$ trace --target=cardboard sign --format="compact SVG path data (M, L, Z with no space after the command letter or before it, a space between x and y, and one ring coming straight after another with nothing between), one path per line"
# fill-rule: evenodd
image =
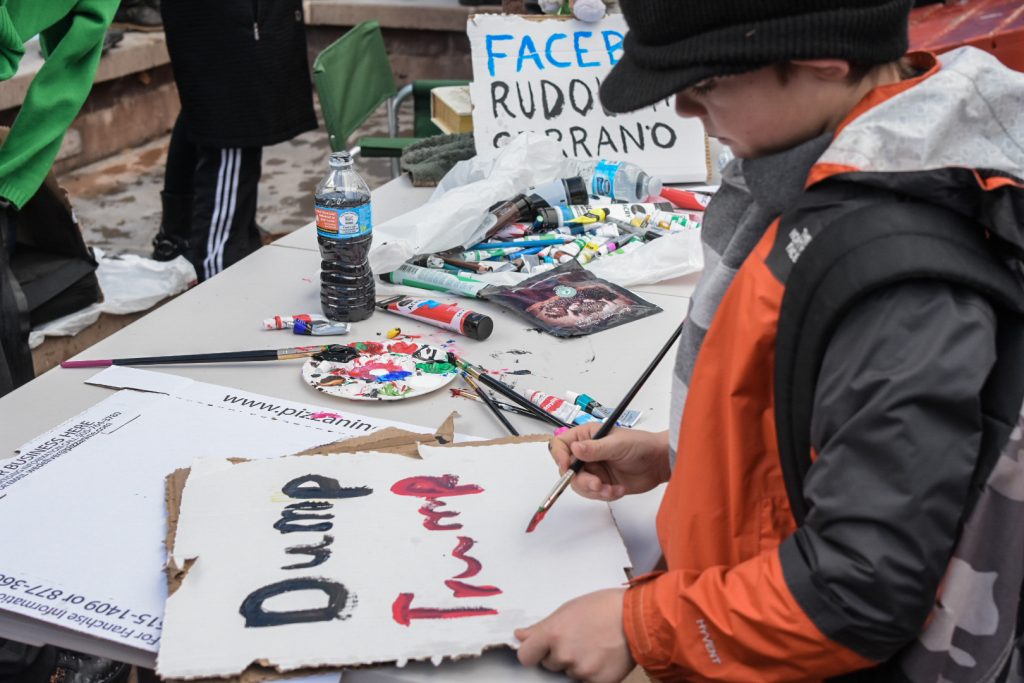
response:
M0 561L0 612L13 612L91 636L155 653L159 646L166 593L164 534L164 479L171 470L189 465L195 455L226 455L253 458L278 456L318 447L345 437L374 436L392 426L425 432L407 424L329 407L306 405L148 370L114 366L93 377L92 383L143 390L121 391L21 447L20 454L0 465L0 512L14 522L5 530L4 543L25 550L5 553ZM68 504L54 505L54 491L66 492Z
M565 156L629 161L667 182L705 182L708 175L708 156L703 128L699 120L679 118L671 98L636 112L618 115L604 112L597 94L602 80L622 56L622 44L627 28L621 14L613 14L594 24L552 18L535 20L513 15L488 14L470 17L467 30L471 45L474 78L471 88L475 142L478 154L489 154L510 137L524 131L543 133L561 142Z
M607 505L568 494L535 532L527 536L524 526L557 475L545 443L517 443L458 448L424 461L381 453L310 455L235 463L222 459L197 459L185 485L173 548L172 566L187 568L183 580L167 601L163 639L156 668L166 678L234 676L256 661L282 671L447 658L478 655L488 648L515 644L513 629L534 623L571 598L595 590L622 585L629 560Z

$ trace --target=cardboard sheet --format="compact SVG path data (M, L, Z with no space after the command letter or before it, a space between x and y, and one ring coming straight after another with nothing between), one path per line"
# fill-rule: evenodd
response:
M255 661L283 671L477 655L491 647L515 644L512 630L540 619L571 597L622 583L629 558L606 505L567 495L536 532L526 536L524 526L556 474L543 442L457 448L425 461L377 453L295 457L237 463L221 458L196 460L186 485L173 553L174 565L188 568L181 585L169 599L157 671L166 677L187 678L237 675Z
M121 391L19 448L19 456L0 462L0 514L13 522L4 531L4 547L27 549L0 556L0 608L104 639L155 652L160 641L165 595L165 476L201 455L261 458L290 454L349 437L370 435L390 426L428 434L421 439L438 444L426 428L365 416L342 409L300 404L146 370L113 367L94 376L91 383L142 390ZM403 446L413 453L417 442ZM447 441L454 436L449 424Z

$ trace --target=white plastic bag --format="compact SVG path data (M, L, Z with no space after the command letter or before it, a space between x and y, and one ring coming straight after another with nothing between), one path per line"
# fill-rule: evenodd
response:
M650 284L700 271L703 267L703 254L699 230L689 229L671 233L653 240L634 250L619 256L607 256L591 262L587 267L597 276L622 286Z
M102 313L122 315L146 310L163 300L184 291L198 278L191 263L182 256L166 262L161 262L135 255L106 256L100 248L92 247L99 265L96 274L104 297L103 301L39 326L31 331L29 339L30 348L35 348L43 342L45 336L73 336L98 320Z
M369 256L371 268L377 273L391 272L416 255L434 253L460 246L469 246L479 241L493 223L487 211L494 204L511 198L532 186L561 176L564 160L560 146L552 139L538 134L523 134L514 138L493 157L478 157L458 164L446 175L430 200L421 207L374 227L374 243Z

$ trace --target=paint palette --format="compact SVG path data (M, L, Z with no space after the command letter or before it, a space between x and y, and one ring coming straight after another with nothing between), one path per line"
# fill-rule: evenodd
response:
M447 361L447 350L441 347L422 344L406 340L397 340L392 342L353 342L346 346L352 353L312 357L305 362L302 371L303 379L317 390L330 395L353 400L398 400L425 394L447 385L458 373L457 369Z

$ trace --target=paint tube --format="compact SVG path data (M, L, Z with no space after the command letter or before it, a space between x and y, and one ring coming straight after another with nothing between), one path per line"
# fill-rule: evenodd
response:
M377 302L377 308L461 334L476 340L486 339L493 330L493 320L487 316L461 307L453 303L444 304L435 300L404 296L396 296Z
M615 219L608 219L609 222L621 228L627 234L635 236L646 241L650 241L659 238L664 235L667 231L650 228L639 227L623 221L619 221Z
M704 193L698 193L689 191L679 188L663 187L660 194L671 202L677 207L681 209L688 210L703 211L711 199L711 195Z
M618 244L613 241L609 241L599 247L596 251L596 257L602 257L607 255L613 252L618 248Z
M458 258L466 261L473 262L484 261L495 258L499 258L509 256L517 253L522 250L522 247L502 247L498 248L466 251L461 253Z
M546 412L566 422L572 422L582 413L582 409L570 402L556 396L546 394L542 392L530 390L524 390L516 388L517 393L523 396L542 409Z
M581 252L589 240L584 237L554 248L550 254L551 258L556 262L565 262L575 259Z
M567 390L566 394L571 401L576 405L580 407L584 412L602 420L606 420L613 411L597 401L588 395ZM638 422L642 415L642 411L631 409L627 409L622 414L616 424L624 427L633 427Z
M586 187L581 177L577 176L572 178L558 179L529 188L526 192L490 208L489 213L494 219L493 226L487 230L486 237L490 237L514 222L528 220L537 214L541 209L546 207L576 204L586 201L588 196Z
M628 241L617 249L609 254L609 256L623 255L643 246L644 244L641 238L634 236Z
M659 203L645 203L615 204L603 207L597 207L572 221L576 223L596 223L605 222L608 217L627 222L641 221L656 211L666 211L671 210L671 205L665 202Z
M324 336L347 334L350 328L349 323L339 322L315 321L308 323L302 320L296 320L292 329L293 333L301 335Z
M468 250L477 250L494 248L506 245L518 245L525 242L546 241L553 241L558 240L565 241L569 238L564 234L553 231L541 234L531 234L506 240L500 240L495 239L491 242L482 242L471 246Z
M494 234L494 239L509 240L528 235L533 228L532 224L526 223L513 223L506 226Z
M612 238L617 237L621 234L620 231L616 225L608 223L598 225L598 227L586 230L585 233L593 237L605 237Z
M328 322L327 318L320 314L297 314L290 316L276 316L262 320L262 328L266 330L292 329L297 321L302 321L306 323L320 322L324 323Z
M611 238L594 238L586 244L577 257L577 260L582 264L588 263L599 255L599 251L603 245L609 242Z
M558 207L551 207L540 210L534 222L534 229L556 229L572 225L588 214L599 209L606 210L608 215L621 220L630 220L633 216L648 214L658 210L669 211L673 208L671 203L667 202L646 203L577 205ZM592 220L584 219L584 223L601 222Z
M487 283L477 280L465 275L456 274L443 270L435 270L416 266L409 264L404 264L393 272L380 275L380 279L384 282L410 286L430 290L456 294L469 298L478 298L481 290L488 286Z
M509 263L504 261L494 261L472 262L465 261L448 257L441 257L446 265L446 269L457 272L464 271L470 271L475 273L494 272L502 272L512 270L513 266Z
M664 230L670 231L684 229L700 229L700 222L693 219L692 215L659 211L654 214L651 219L651 223L655 226Z

